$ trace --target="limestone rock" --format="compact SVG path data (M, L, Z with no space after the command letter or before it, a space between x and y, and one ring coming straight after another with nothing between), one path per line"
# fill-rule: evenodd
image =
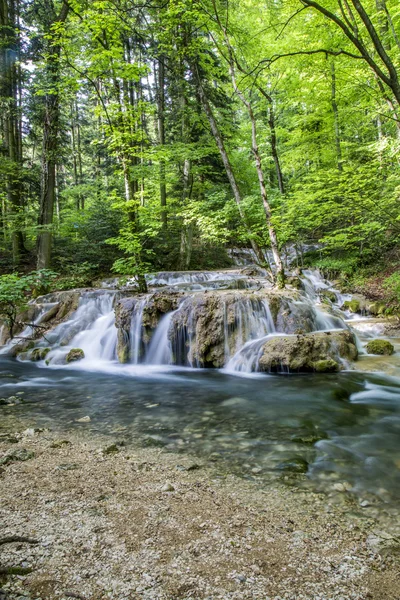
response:
M259 363L259 370L266 372L333 372L340 369L339 363L340 359L357 360L358 353L354 334L347 330L331 332L320 332L303 335L283 336L277 336L270 339L264 344L262 353Z
M368 354L381 355L392 355L395 350L393 345L387 340L376 339L371 341L366 345L366 349Z
M84 352L82 349L76 348L72 348L68 353L66 357L66 362L69 363L78 361L82 360L85 356Z

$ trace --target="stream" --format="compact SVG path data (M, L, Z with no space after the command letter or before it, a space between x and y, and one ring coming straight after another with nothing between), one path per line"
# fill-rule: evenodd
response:
M126 365L116 361L117 332L114 322L114 298L117 293L109 280L102 291L82 293L79 306L70 318L48 333L38 347L52 345L46 362L11 358L5 348L0 356L0 397L18 399L1 408L0 434L23 422L30 427L45 427L66 432L72 428L146 446L152 446L179 453L190 453L200 461L212 462L221 474L232 473L266 483L280 479L325 491L336 490L353 492L363 499L396 503L400 495L400 364L398 352L390 357L370 357L362 348L370 337L384 337L383 323L339 310L346 298L336 291L337 299L328 312L321 310L319 291L334 288L316 272L304 272L304 299L300 308L312 310L313 330L328 330L352 326L358 335L360 370L346 370L330 374L267 374L257 372L257 355L261 340L277 334L268 303L239 298L234 307L239 334L231 339L232 331L226 318L223 323L225 335L224 366L219 369L199 368L192 356L190 334L180 340L174 333L177 312L185 309L186 296L161 318L151 340L146 343L143 316L147 298L139 298L134 307L130 331L130 359ZM149 281L152 285L196 294L218 289L258 289L268 281L226 273L160 274ZM85 360L64 365L66 352L75 347L84 349ZM38 320L55 305L52 297L39 307Z

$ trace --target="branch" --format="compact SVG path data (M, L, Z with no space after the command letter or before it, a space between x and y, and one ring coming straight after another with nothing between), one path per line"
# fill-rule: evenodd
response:
M1 545L18 542L20 543L37 544L39 543L39 540L34 539L26 537L20 536L14 535L16 536L9 536L2 538L0 538L0 545Z
M345 50L340 50L336 51L327 49L317 49L313 50L306 50L298 51L287 53L274 55L270 58L261 60L257 66L247 74L250 75L257 71L260 65L264 64L268 67L272 64L278 60L282 58L300 55L309 55L322 54L334 56L344 55L356 59L361 60L365 60L363 56L354 54L349 52Z

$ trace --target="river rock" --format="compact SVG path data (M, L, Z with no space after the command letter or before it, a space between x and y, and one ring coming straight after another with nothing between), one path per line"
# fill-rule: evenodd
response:
M331 332L320 332L302 335L282 336L277 336L270 339L264 344L259 362L259 370L266 372L331 372L341 369L340 360L356 360L358 355L354 333L347 330Z
M66 362L69 363L78 361L82 360L85 356L84 352L82 349L76 348L72 348L68 353L66 357Z
M392 355L395 350L393 345L387 340L376 339L368 342L366 346L366 351L367 349L368 354L381 355Z
M34 348L31 353L30 355L30 359L35 362L43 360L45 360L48 354L51 350L51 348Z
M6 465L12 462L26 461L33 458L35 455L33 451L27 450L23 448L21 449L17 449L9 452L4 456L0 460L0 465Z

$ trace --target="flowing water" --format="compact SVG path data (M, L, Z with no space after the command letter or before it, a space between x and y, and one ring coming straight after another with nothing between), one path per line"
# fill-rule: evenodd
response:
M15 360L4 354L0 357L0 397L22 397L23 403L0 407L2 417L0 427L9 428L18 418L31 425L62 429L83 428L174 451L195 453L200 460L213 461L221 472L232 471L244 476L267 481L298 471L307 471L306 482L320 489L334 489L339 484L363 496L394 502L400 493L400 362L395 354L390 360L393 367L391 375L358 371L344 371L338 374L277 376L257 373L257 361L265 339L278 334L268 301L233 295L229 304L223 305L221 326L224 334L224 370L200 369L193 350L196 343L196 292L183 295L176 307L162 316L150 340L146 336L145 311L151 301L151 294L135 298L129 334L130 363L119 364L116 357L117 342L114 309L119 293L111 289L83 292L77 310L64 322L48 333L36 346L52 348L45 361L36 364L26 360ZM314 330L347 328L349 315L339 310L344 297L316 272L304 272L304 297L292 302L291 309L310 312ZM241 281L243 276L234 272L219 274L159 274L150 280L156 286L199 285L212 290L216 281ZM381 323L358 316L351 321L360 338L360 349L370 337L385 336ZM72 348L84 349L85 359L77 363L65 365L65 357ZM326 311L320 297L321 290L332 290L338 300ZM37 323L55 304L49 302L38 308ZM82 416L90 416L90 423L77 423ZM268 284L261 278L256 279L258 288Z

